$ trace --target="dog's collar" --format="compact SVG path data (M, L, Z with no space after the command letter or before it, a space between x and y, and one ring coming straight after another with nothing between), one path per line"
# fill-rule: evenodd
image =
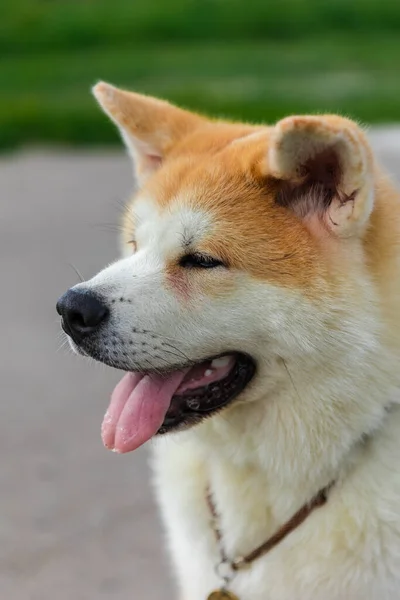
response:
M325 505L328 499L328 495L335 482L333 481L318 492L310 501L305 504L285 523L279 528L277 532L249 553L232 560L228 558L223 543L222 535L219 525L219 518L210 488L207 489L206 498L212 519L212 526L218 545L220 556L220 561L216 567L216 572L222 583L221 589L213 592L209 595L208 600L239 600L227 588L235 575L238 571L246 567L269 552L274 548L306 520L314 510Z

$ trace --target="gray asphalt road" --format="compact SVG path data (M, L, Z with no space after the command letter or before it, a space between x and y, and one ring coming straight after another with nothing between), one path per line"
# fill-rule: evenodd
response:
M0 349L0 582L1 598L16 600L123 600L140 598L171 600L173 587L168 576L168 562L163 554L162 534L150 490L145 451L119 457L104 450L100 440L100 425L111 390L120 374L77 358L60 349L59 325L54 306L59 295L77 280L71 262L87 277L117 255L116 234L113 227L118 221L120 203L128 194L131 181L130 165L122 153L75 154L44 151L24 153L0 160L0 272L1 276ZM400 130L374 131L372 138L377 151L393 173L400 174Z
M42 152L17 155L0 161L0 271L1 275L0 350L0 598L16 600L170 599L172 587L168 580L168 563L162 552L162 535L149 486L146 452L117 456L103 449L100 438L100 425L113 385L121 375L109 369L78 359L65 350L58 350L61 340L55 306L58 296L78 278L68 263L72 262L87 277L117 255L116 234L111 224L118 222L119 203L130 190L131 174L129 162L120 154L75 155Z

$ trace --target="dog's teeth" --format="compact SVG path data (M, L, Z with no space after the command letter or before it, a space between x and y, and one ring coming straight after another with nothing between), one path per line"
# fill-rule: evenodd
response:
M187 403L188 407L193 410L197 410L200 406L200 402L195 400L188 400Z
M230 357L226 356L224 357L222 357L215 359L211 362L211 366L215 368L220 368L228 366L228 365L230 361Z
M207 369L205 372L205 376L209 377L208 376L212 375L213 371L212 369Z

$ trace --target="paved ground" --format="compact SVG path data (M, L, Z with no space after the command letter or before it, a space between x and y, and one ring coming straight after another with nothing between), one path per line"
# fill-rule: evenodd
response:
M58 296L78 279L68 263L74 263L86 278L116 255L116 235L111 224L118 222L119 202L128 194L131 178L130 165L122 154L62 154L54 152L29 152L2 159L0 163L0 272L1 276L0 349L0 457L0 598L16 600L84 600L173 599L172 586L168 578L168 564L162 553L162 536L149 487L145 451L121 457L105 451L100 442L100 425L110 391L119 374L100 366L94 366L61 350L58 321L54 307ZM400 175L400 131L388 130L373 133L374 144L388 168Z

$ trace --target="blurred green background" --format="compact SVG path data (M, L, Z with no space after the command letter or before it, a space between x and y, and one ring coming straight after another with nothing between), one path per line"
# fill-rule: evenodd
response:
M400 120L400 0L2 0L0 12L0 147L4 149L27 143L105 144L117 142L118 135L97 108L89 92L90 86L99 79L169 99L190 108L235 119L271 121L292 112L337 111L365 122L392 122Z

